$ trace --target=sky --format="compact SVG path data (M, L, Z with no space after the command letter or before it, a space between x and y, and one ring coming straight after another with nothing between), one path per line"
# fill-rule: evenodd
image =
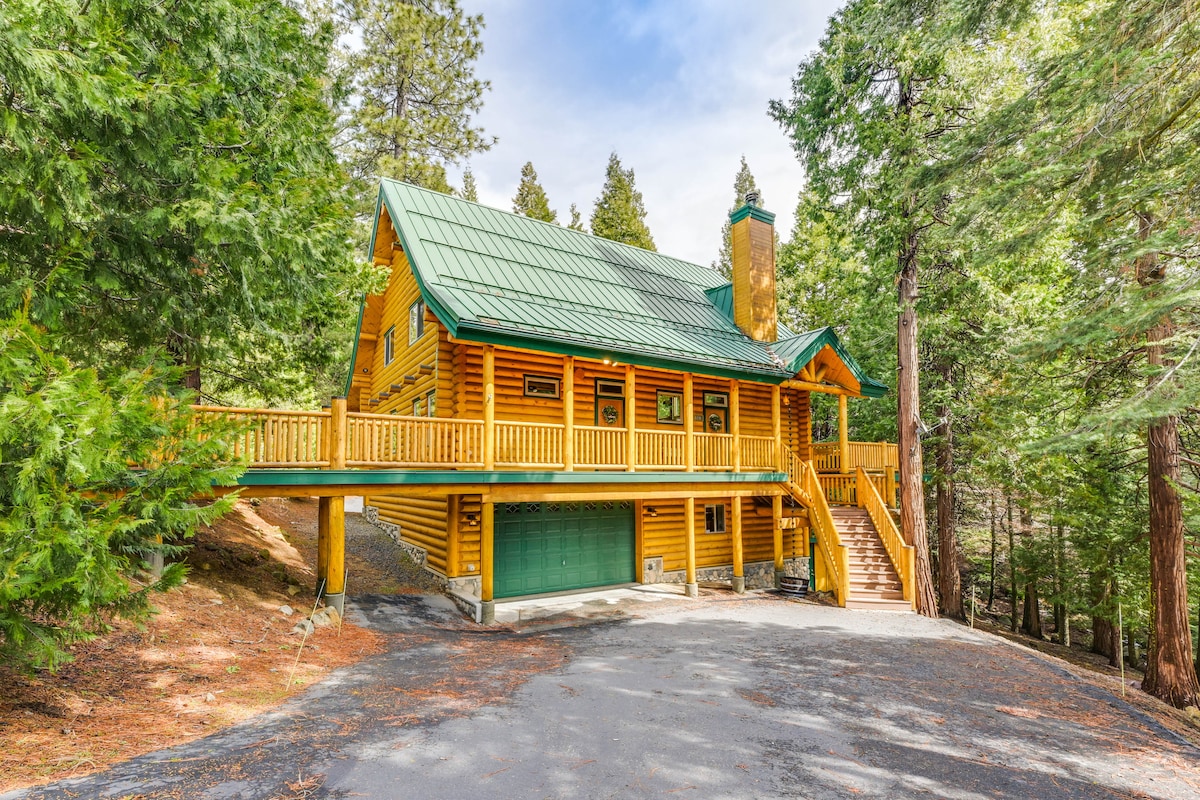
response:
M838 2L834 0L757 0L753 3L665 0L461 0L465 12L484 15L484 52L476 64L476 75L492 83L476 122L500 141L489 151L470 158L482 203L510 211L524 162L532 161L561 224L569 221L569 205L576 202L586 224L602 186L610 152L617 152L624 167L633 169L647 209L647 222L660 252L708 266L718 256L721 227L734 201L732 183L744 154L783 241L787 241L804 173L783 130L766 114L770 99L791 99L791 81L801 61L815 49ZM451 170L451 182L459 187L461 168Z

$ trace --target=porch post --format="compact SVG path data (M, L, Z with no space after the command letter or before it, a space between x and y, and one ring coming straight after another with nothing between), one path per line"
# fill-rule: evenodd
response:
M783 471L783 444L781 434L781 389L779 385L772 385L771 390L771 417L774 457L773 461L777 471Z
M563 363L562 394L564 427L563 436L563 449L564 471L574 471L575 454L574 417L575 408L574 383L574 356L566 356Z
M782 495L773 495L772 500L772 518L773 548L775 579L775 587L779 588L784 572L783 539L783 533L781 525L782 519Z
M494 393L495 389L495 350L493 345L484 345L483 356L483 419L484 425L483 458L484 464L482 469L490 471L495 469L496 442Z
M480 622L484 624L492 624L495 620L494 597L494 503L485 500L482 505L480 538L481 542L480 570L481 580L481 605Z
M685 470L692 473L695 469L695 449L693 407L693 400L694 390L692 373L688 372L684 374L683 393L683 407L685 442Z
M317 591L322 592L328 589L327 580L329 575L330 537L330 521L331 497L318 497L318 538L317 561Z
M344 613L345 573L344 553L345 549L345 498L341 496L327 498L329 502L328 523L328 557L325 605L336 609L340 615Z
M851 470L849 454L848 425L848 399L846 394L838 394L839 421L840 468L842 474L849 474Z
M690 597L698 597L698 588L696 574L695 535L695 497L686 497L685 502L685 555L686 561L685 594Z
M740 397L738 380L730 380L729 394L730 432L732 436L731 448L732 471L737 472L741 471L740 415Z
M626 438L626 471L633 472L636 468L637 449L636 444L636 406L635 397L636 393L635 368L631 365L625 365L625 412Z
M742 521L742 498L736 496L732 498L732 547L733 569L732 588L734 592L740 594L745 592L745 584L743 554Z

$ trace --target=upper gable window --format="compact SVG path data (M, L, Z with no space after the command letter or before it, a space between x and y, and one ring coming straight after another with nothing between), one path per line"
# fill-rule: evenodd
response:
M410 306L409 313L409 345L413 344L424 334L425 326L424 320L425 312L425 305L423 300L418 300Z
M560 398L560 379L555 377L548 377L532 375L524 375L524 395L530 397Z
M658 423L683 424L682 409L682 393L674 391L658 390L657 395L657 419Z
M383 338L384 354L384 366L388 365L394 360L395 354L395 327L393 326L386 331Z

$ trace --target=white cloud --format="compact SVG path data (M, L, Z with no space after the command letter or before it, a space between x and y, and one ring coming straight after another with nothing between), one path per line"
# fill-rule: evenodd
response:
M633 167L648 210L648 222L660 251L702 264L710 264L718 250L721 225L732 201L732 181L744 153L785 240L804 174L782 129L766 115L768 100L790 98L790 82L800 61L814 49L838 3L759 2L748 5L680 0L578 5L510 0L467 0L467 11L485 14L484 53L476 72L493 83L478 121L501 141L492 150L471 159L482 202L509 209L523 162L532 160L561 221L567 221L569 203L577 203L586 220L600 191L609 153L617 150L625 167ZM609 13L599 19L597 7Z

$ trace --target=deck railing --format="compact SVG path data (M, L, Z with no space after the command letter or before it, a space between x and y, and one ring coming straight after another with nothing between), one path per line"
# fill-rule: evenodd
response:
M889 468L894 470L899 468L897 444L885 442L848 442L849 463L844 469L842 464L840 442L815 442L812 447L814 466L819 473L840 472L852 475L855 468L861 466L869 472L882 472Z
M304 411L194 406L199 418L222 418L236 423L231 445L234 456L246 459L253 468L326 468L334 464L357 468L482 469L485 465L487 427L483 420L472 420L350 412ZM628 429L599 426L574 426L572 448L567 448L567 430L564 424L495 420L492 430L494 467L501 469L536 469L629 470L678 471L683 470L769 472L779 469L780 446L772 436L738 435L726 433L693 432L690 449L685 431L636 428L631 449ZM814 478L830 504L858 504L857 473L825 472L820 466L830 464L826 443L815 445ZM867 460L861 465L883 498L894 498L894 472L874 468L894 457L895 445L852 442L850 452ZM340 450L333 446L334 439L343 444Z
M789 450L785 455L790 490L807 506L810 524L819 544L825 574L812 582L816 591L834 591L839 605L845 606L849 590L849 556L847 547L842 544L827 501L824 489L811 463L806 463Z

